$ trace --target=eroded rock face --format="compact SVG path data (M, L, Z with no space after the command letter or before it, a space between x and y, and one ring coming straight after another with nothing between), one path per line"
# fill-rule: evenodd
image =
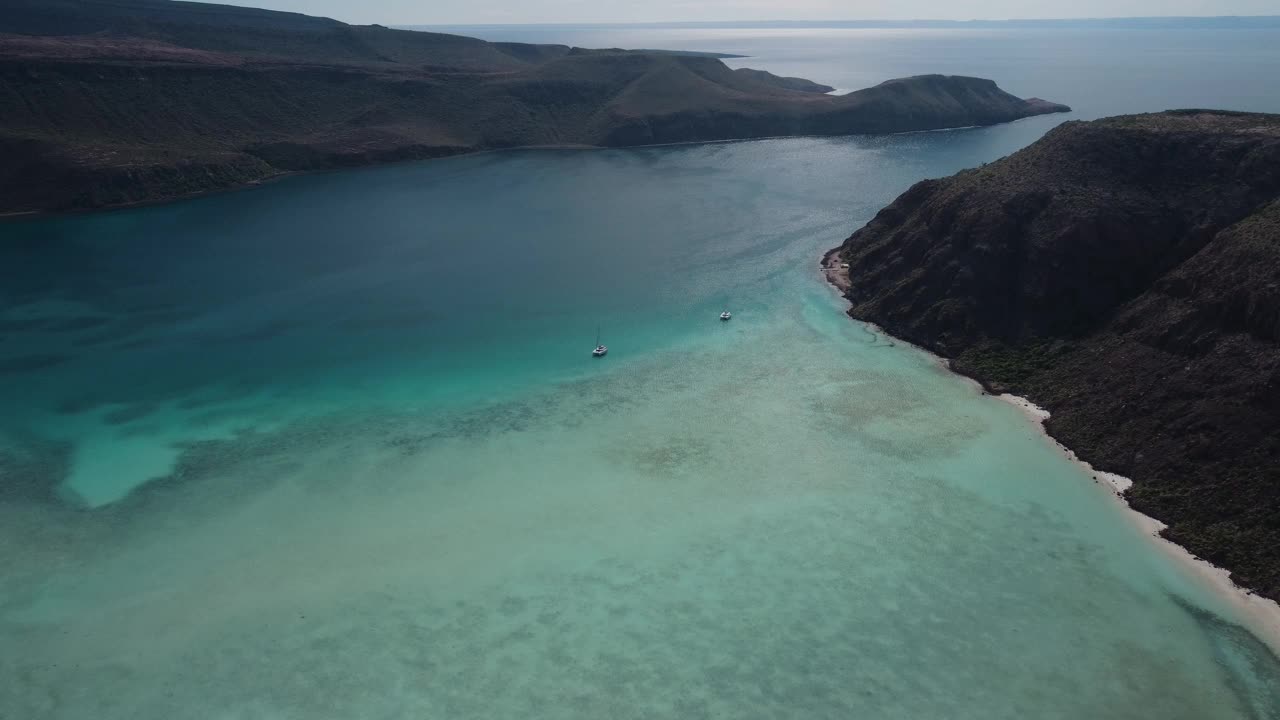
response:
M1280 599L1280 116L1202 111L1179 111L1063 125L1029 148L988 166L916 185L845 242L838 252L850 266L850 314L953 359L953 366L994 388L1026 395L1054 413L1048 430L1092 464L1133 478L1129 499L1135 507L1171 525L1165 534L1200 556L1232 570L1238 583Z

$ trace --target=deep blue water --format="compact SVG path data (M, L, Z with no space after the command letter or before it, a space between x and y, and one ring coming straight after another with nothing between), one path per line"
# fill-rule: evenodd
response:
M1003 89L1022 97L1039 97L1068 104L1076 111L1070 119L1093 119L1104 116L1182 108L1213 108L1267 112L1280 112L1280 93L1273 78L1280 77L1279 29L997 29L868 29L833 27L731 28L637 28L626 26L457 26L435 29L500 41L567 44L583 47L652 47L656 49L690 49L750 56L728 61L731 65L765 69L778 74L803 77L847 91L868 87L889 79L935 73L978 76L995 80ZM1040 127L1033 129L1010 130L1029 142Z
M1012 408L941 370L933 359L849 320L816 271L817 259L914 182L993 160L1028 144L1063 117L988 128L884 137L774 140L629 150L508 152L305 177L172 205L0 224L0 688L0 718L479 717L1273 718L1280 707L1280 672L1257 621L1150 540L1114 500ZM714 50L754 55L742 63L850 88L924 70L989 75L1013 92L1070 103L1081 117L1190 105L1280 110L1273 92L1280 55L1274 34L938 33L726 30L654 31L537 28L475 31L499 39ZM604 361L589 357L598 327L612 352Z

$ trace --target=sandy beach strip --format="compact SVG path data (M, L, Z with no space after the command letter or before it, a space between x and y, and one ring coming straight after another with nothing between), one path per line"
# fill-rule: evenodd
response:
M1044 439L1054 445L1070 460L1078 465L1125 510L1125 514L1159 548L1177 561L1195 577L1229 603L1250 625L1249 629L1256 632L1260 640L1274 651L1280 654L1280 603L1258 595L1234 583L1230 572L1195 556L1184 548L1162 537L1160 533L1166 526L1161 521L1134 510L1123 495L1134 484L1130 478L1097 470L1077 456L1075 452L1052 437L1044 426L1050 415L1049 411L1020 396L1004 394L995 397L1018 408L1029 421L1036 425ZM826 253L821 262L823 275L843 296L851 286L848 269L836 248ZM935 359L941 368L972 383L976 390L985 395L990 395L977 380L953 371L949 360L918 346L911 345ZM894 337L872 323L866 323L887 336Z
M1044 438L1053 444L1070 460L1078 465L1124 507L1126 516L1163 551L1180 563L1198 579L1215 591L1251 623L1250 629L1257 632L1260 640L1280 654L1280 604L1252 592L1234 583L1229 571L1195 556L1184 548L1160 536L1166 525L1160 521L1133 509L1123 495L1133 484L1132 480L1123 476L1097 470L1089 463L1080 459L1075 452L1050 436L1043 426L1051 414L1025 398L1010 394L996 396L1021 410L1026 418L1039 427Z
M848 265L843 260L839 252L840 248L836 248L826 253L823 257L821 263L822 272L828 282L836 288L842 294L848 291L851 286Z

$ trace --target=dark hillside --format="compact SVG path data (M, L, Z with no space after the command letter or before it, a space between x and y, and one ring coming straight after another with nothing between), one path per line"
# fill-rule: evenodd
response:
M909 79L841 97L825 96L826 86L758 71L731 70L718 59L702 54L586 50L564 46L493 43L459 36L345 24L328 19L227 6L153 0L0 0L0 144L11 161L0 169L0 212L96 207L177 197L251 182L285 173L521 146L612 146L792 135L903 131L1003 122L1067 108L1018 99L979 79L936 76Z
M106 33L144 37L157 28L180 26L214 29L224 28L251 29L269 32L315 32L336 29L345 24L327 18L238 6L185 2L177 0L3 0L0 4L3 14L2 26L5 32L33 35L68 35Z
M735 73L759 83L771 84L786 89L823 94L832 92L835 88L802 78L788 77L781 77L765 71L746 68L739 68L734 70Z
M529 61L492 43L460 36L391 29L379 26L353 26L326 18L234 6L164 0L0 0L0 33L47 36L92 35L153 40L189 48L257 57L344 63L393 63L486 70L509 70L527 66ZM537 55L537 46L526 46L529 54Z
M1048 430L1091 463L1134 479L1128 498L1136 508L1170 524L1166 536L1233 572L1237 582L1280 600L1280 116L1202 111L1183 111L1065 124L1022 152L990 165L914 186L845 243L838 253L850 266L852 314L951 358L955 367L994 388L1026 395L1053 413Z

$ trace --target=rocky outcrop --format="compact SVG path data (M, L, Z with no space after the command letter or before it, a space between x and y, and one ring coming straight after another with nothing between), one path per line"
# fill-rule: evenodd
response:
M565 46L492 43L457 36L347 25L321 18L225 6L150 0L0 0L0 76L0 146L17 150L19 161L0 169L0 212L86 208L174 197L251 182L277 174L521 146L617 146L806 134L821 135L891 132L998 123L1068 108L1014 97L984 79L936 76L903 79L839 97L827 95L828 86L751 70L732 70L715 57L696 54L581 50Z
M952 359L952 366L994 389L1025 395L1053 412L1047 430L1095 466L1134 479L1128 498L1135 508L1167 523L1166 537L1232 572L1238 583L1280 600L1280 116L1192 110L1065 124L1025 150L987 166L915 185L844 243L838 256L849 265L851 314Z

